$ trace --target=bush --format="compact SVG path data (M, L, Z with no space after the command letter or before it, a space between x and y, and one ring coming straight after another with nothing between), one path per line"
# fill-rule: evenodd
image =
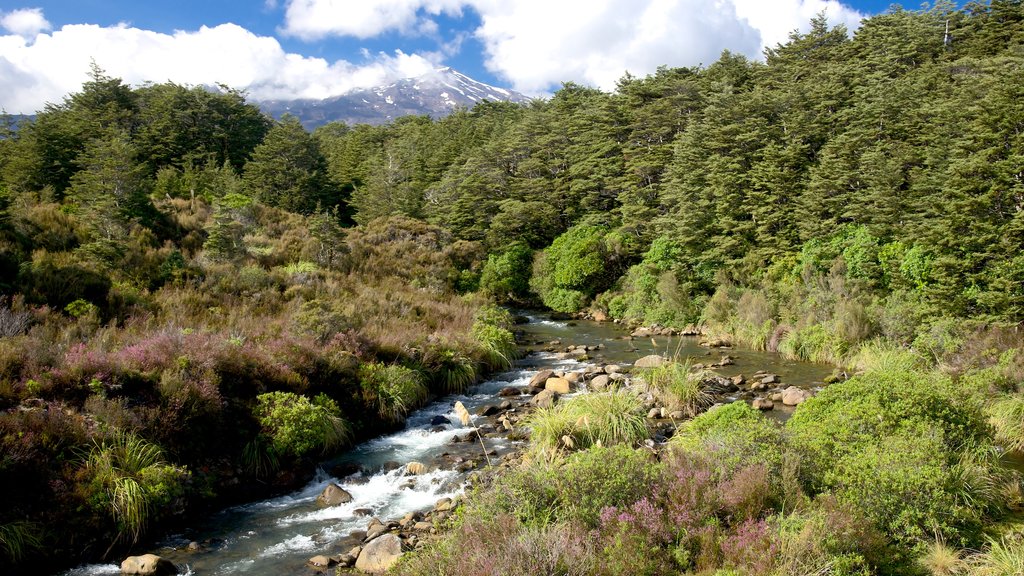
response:
M596 293L605 289L614 277L607 268L607 250L604 243L605 228L581 224L571 228L556 239L534 262L531 287L541 298L545 305L557 311L570 313L580 311Z
M485 365L493 369L509 368L516 355L516 345L514 336L511 331L512 321L511 315L505 310L496 306L483 306L477 313L471 329L471 335L477 343L479 351Z
M382 363L369 363L359 366L359 377L364 399L371 406L375 405L380 416L392 422L398 422L410 412L424 403L429 393L418 372L400 365L386 365Z
M529 284L533 254L528 245L523 242L516 242L507 247L502 253L489 255L480 276L480 291L485 295L493 298L499 302L513 302L527 300L529 289Z
M739 401L717 407L679 426L671 442L673 448L695 454L714 453L719 466L725 471L734 472L744 466L762 464L775 473L782 471L784 440L780 426L744 402Z
M990 456L991 438L979 405L958 392L949 377L933 373L896 372L872 372L829 387L800 407L786 425L795 447L802 453L805 478L814 491L831 490L842 500L853 504L901 543L912 545L937 534L950 542L970 542L991 504L992 492L983 488L997 472Z
M351 435L348 424L340 418L337 404L322 394L313 400L294 393L277 391L258 395L254 413L263 431L271 440L274 449L278 454L302 457L318 449L324 454L346 443Z

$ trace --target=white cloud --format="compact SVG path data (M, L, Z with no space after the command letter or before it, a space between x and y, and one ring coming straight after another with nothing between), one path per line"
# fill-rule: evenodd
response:
M0 27L12 34L22 37L29 41L33 39L40 33L51 29L51 25L43 15L43 11L39 8L28 8L15 10L5 13L0 13Z
M424 26L431 27L431 19L418 15L421 11L428 15L436 16L442 13L457 15L466 2L462 0L288 0L282 33L310 40L317 39L332 35L354 36L360 38L374 37L386 31L395 30L405 33L418 31Z
M117 26L69 25L48 34L39 35L32 44L17 35L0 36L0 84L6 88L0 92L0 107L12 113L31 113L40 109L45 102L59 102L66 94L79 90L93 59L109 74L133 84L170 81L195 85L225 84L232 87L246 89L256 99L323 98L342 93L353 88L380 85L398 78L421 75L433 69L436 64L423 56L396 51L392 54L366 54L369 61L357 64L342 60L333 62L286 52L275 38L256 35L234 24L204 27L196 31L164 34L122 25Z
M863 15L834 0L386 0L288 0L283 31L308 40L337 34L365 38L392 31L408 34L425 28L423 21L443 12L454 15L467 8L477 11L482 24L473 33L484 46L486 67L511 82L516 89L533 94L542 93L563 80L572 80L611 89L626 70L639 75L653 72L659 65L682 66L715 62L724 48L758 59L763 49L785 41L793 29L807 30L810 19L825 9L832 24L842 23L854 30Z

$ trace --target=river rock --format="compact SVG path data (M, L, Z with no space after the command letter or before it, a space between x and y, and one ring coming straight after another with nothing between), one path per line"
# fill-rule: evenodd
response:
M528 386L532 388L543 388L546 380L554 376L554 370L542 370L535 375L529 382Z
M597 310L591 313L592 319L597 322L605 322L609 319L606 313L600 310Z
M557 402L558 394L551 390L543 390L536 395L528 402L532 405L538 408L551 408Z
M178 570L174 563L159 556L152 554L146 554L139 556L131 556L126 558L120 565L121 573L127 575L150 576L168 576L178 574Z
M364 541L367 542L371 541L388 532L390 527L377 518L373 518L367 526L366 535Z
M571 372L564 374L563 379L567 380L571 384L577 384L580 379L580 373L576 372Z
M761 379L761 383L767 385L771 385L779 383L779 379L777 375L773 374L765 374Z
M311 566L318 568L327 568L333 566L336 562L335 560L325 555L318 555L309 559L308 562Z
M496 414L500 411L498 406L492 405L485 405L477 409L476 414L478 416L484 417L491 416Z
M604 367L605 373L609 375L617 374L622 372L622 367L619 365L613 364L609 364Z
M434 510L436 512L445 512L449 511L453 509L454 503L451 498L442 498L435 503Z
M421 475L427 471L426 465L420 462L414 461L407 464L407 473L411 475Z
M610 380L609 376L602 374L593 378L593 379L590 383L591 388L592 388L596 391L601 391L608 387Z
M731 377L730 379L734 385L738 387L743 385L745 383L745 379L743 375L739 374Z
M647 418L652 419L657 419L661 417L661 409L657 407L653 407L648 411Z
M498 394L499 397L512 397L521 395L522 391L521 388L513 386L509 386L501 389Z
M765 398L758 398L753 401L752 407L758 410L765 411L769 411L774 409L774 403L772 400Z
M720 360L717 364L719 367L735 365L735 360L731 356L725 355Z
M432 426L446 425L450 425L451 421L445 416L441 415L436 415L431 419L430 424Z
M646 327L641 327L634 330L631 334L632 337L643 338L650 337L653 333L651 329Z
M639 359L634 364L634 368L654 368L665 364L666 360L660 355L652 354Z
M454 406L454 410L462 425L465 426L469 426L472 420L470 414L461 401L457 401Z
M545 383L545 390L554 392L560 394L568 394L571 390L571 384L566 378L549 378Z
M402 554L402 544L398 536L393 534L385 534L367 543L356 560L355 568L363 572L376 574L385 572L396 563Z
M335 483L331 483L326 487L318 497L316 501L318 505L328 507L349 503L353 500L352 495Z
M782 401L785 406L797 406L813 396L811 392L794 386L790 386L783 391L782 396Z

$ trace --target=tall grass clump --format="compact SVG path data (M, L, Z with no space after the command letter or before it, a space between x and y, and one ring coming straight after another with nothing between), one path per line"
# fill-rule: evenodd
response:
M547 452L560 448L575 449L585 449L595 445L608 446L620 444L632 445L647 437L648 433L640 399L625 390L605 393L581 395L550 408L537 411L528 421L532 431L531 442L536 449Z
M989 423L993 426L996 442L1005 449L1012 452L1020 453L1024 452L1024 394L1019 393L1008 395L1004 395L992 401L986 409Z
M684 411L690 418L707 409L713 402L713 397L704 390L702 382L708 374L706 371L694 371L691 358L681 361L670 361L656 367L644 369L638 374L652 387L663 402L674 409Z
M184 494L184 483L189 475L187 470L166 463L162 450L157 446L131 433L118 433L112 439L94 444L87 457L86 469L91 478L90 485L92 495L89 501L98 511L107 511L117 524L118 534L117 540L128 537L134 544L144 532L151 518L168 512L167 507Z
M488 305L480 308L471 329L471 336L476 341L482 361L486 366L492 369L505 369L510 367L517 354L515 339L511 330L512 318L508 311L493 305Z
M398 422L411 411L420 406L428 399L429 392L419 372L400 365L388 365L381 363L369 363L359 366L359 377L364 399L371 405L375 405L381 417L391 422Z
M16 563L31 553L40 550L44 544L40 528L37 523L25 521L14 521L4 524L0 524L0 558L4 558L12 563Z
M924 368L925 360L919 354L912 350L880 339L876 339L862 344L852 358L850 364L856 370L867 373L877 372L882 373L891 373L908 372Z
M981 553L970 558L970 576L1017 576L1024 573L1024 542L1018 534L1017 536L1005 536L999 539L989 539L988 544L988 549Z

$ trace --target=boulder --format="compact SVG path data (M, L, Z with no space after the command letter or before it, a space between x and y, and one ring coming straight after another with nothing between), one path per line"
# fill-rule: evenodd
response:
M782 401L785 406L796 406L802 403L814 395L809 391L794 386L790 386L783 391L782 396Z
M731 377L731 380L734 385L738 387L743 385L745 383L745 379L743 375L739 374Z
M316 501L318 505L330 507L348 503L353 500L352 495L335 483L331 483L326 487L318 497Z
M779 383L779 379L777 375L773 374L765 374L761 379L761 383L765 385L771 385Z
M592 312L591 316L594 321L599 322L605 322L609 319L606 313L600 310Z
M434 510L436 512L446 512L452 510L454 505L452 498L442 498L435 503Z
M647 418L652 419L656 419L661 417L661 409L656 407L652 408L648 411Z
M590 383L591 388L597 391L601 391L608 387L610 380L609 376L602 374L593 378Z
M127 557L121 564L120 568L122 574L128 575L151 576L167 576L179 574L176 566L170 561L153 554L146 554L144 555Z
M667 415L670 419L678 421L685 419L687 415L684 411L677 410L671 412Z
M469 426L472 419L470 414L461 401L457 401L454 406L454 410L462 425L465 426Z
M501 389L498 394L499 397L512 397L521 395L522 391L521 388L513 386L509 386Z
M323 555L318 555L309 559L308 562L311 566L318 568L327 568L333 566L336 562L335 560L327 556Z
M765 411L769 411L774 409L774 403L772 400L765 398L758 398L753 401L752 407L758 410Z
M632 337L643 338L650 337L653 333L651 329L646 327L643 327L635 329L631 334Z
M718 363L718 366L730 366L735 364L735 360L731 356L725 355L720 360Z
M407 464L407 473L411 475L421 475L427 471L426 465L420 462L414 461Z
M639 359L634 364L634 368L653 368L665 364L666 360L660 355L652 354Z
M543 388L546 380L554 376L554 370L542 370L535 375L529 382L528 386L532 388Z
M366 535L364 541L369 542L388 532L390 529L387 525L383 523L377 518L373 518L367 526Z
M551 390L542 390L531 399L529 403L539 408L551 408L557 400L558 394Z
M546 391L551 391L560 394L568 394L571 390L571 384L566 378L553 378L555 377L547 379L544 387Z
M498 406L492 405L485 405L477 409L476 414L478 416L484 417L491 416L497 414L499 410Z
M402 554L402 544L398 536L394 534L385 534L367 543L356 560L355 568L365 573L377 574L386 572L389 568L395 564Z
M563 379L567 380L571 384L577 384L579 381L581 376L579 372L571 372L564 374Z
M430 424L431 426L446 425L450 425L451 421L445 416L441 415L436 415L431 419Z
M619 373L623 372L621 366L614 364L609 364L604 367L605 373L610 375Z

